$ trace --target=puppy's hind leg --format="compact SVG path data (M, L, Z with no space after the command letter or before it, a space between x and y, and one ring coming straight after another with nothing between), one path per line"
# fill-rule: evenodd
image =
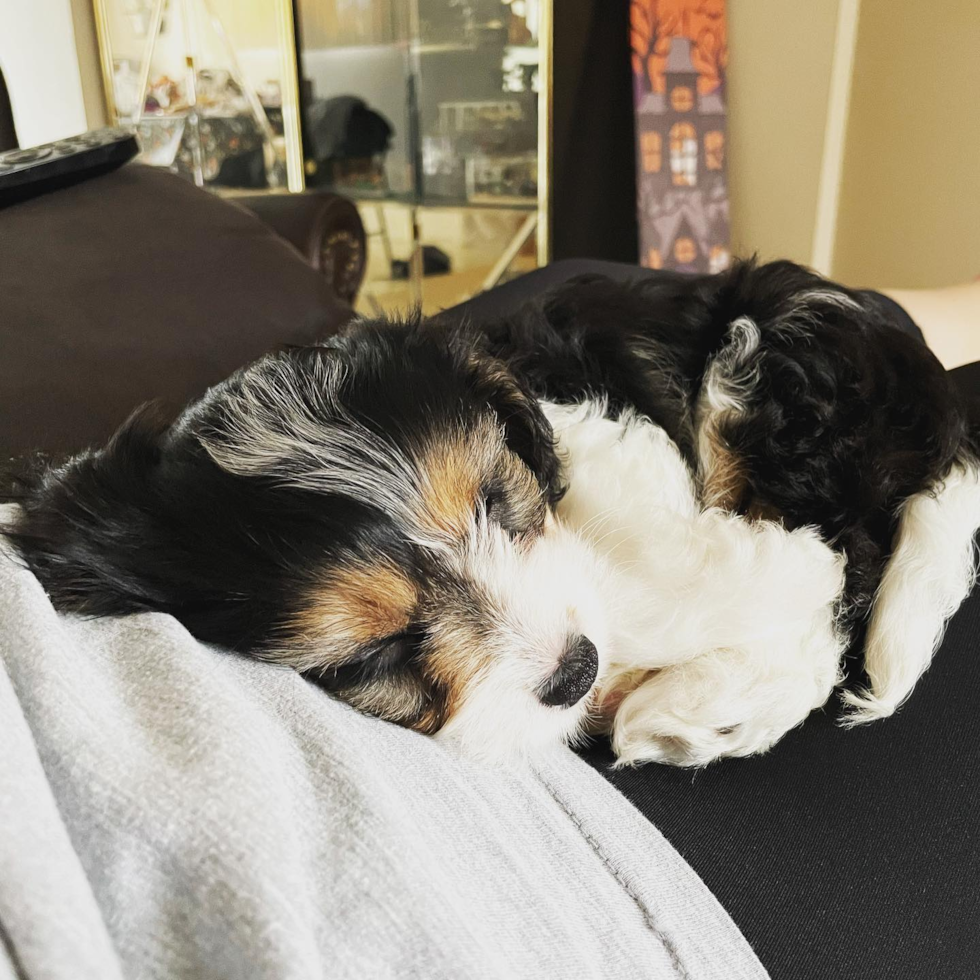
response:
M909 497L903 504L893 550L874 600L865 647L865 669L869 682L868 689L844 692L842 696L851 709L842 721L846 725L855 725L890 715L908 697L920 676L927 669L942 638L946 623L968 594L976 578L975 534L980 527L980 469L975 459L957 463L937 488Z

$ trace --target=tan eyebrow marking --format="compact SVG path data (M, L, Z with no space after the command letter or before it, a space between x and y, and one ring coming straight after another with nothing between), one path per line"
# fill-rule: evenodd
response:
M501 433L492 423L486 421L465 431L440 433L429 441L420 456L419 463L421 490L419 521L426 530L458 538L466 534L473 522L474 510L484 481L491 473L503 447Z
M373 565L357 564L347 568L332 570L325 580L311 589L303 596L300 609L293 615L290 626L305 639L315 640L319 637L331 640L333 647L344 646L343 657L351 647L400 632L408 626L417 602L416 586L405 574L391 564L380 563Z

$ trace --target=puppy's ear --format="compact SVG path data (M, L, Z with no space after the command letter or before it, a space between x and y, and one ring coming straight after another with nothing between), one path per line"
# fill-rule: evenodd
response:
M565 491L560 462L555 447L554 433L537 400L509 369L505 363L489 354L475 341L461 337L456 339L475 396L484 400L493 409L504 429L507 446L531 469L550 504L558 503Z

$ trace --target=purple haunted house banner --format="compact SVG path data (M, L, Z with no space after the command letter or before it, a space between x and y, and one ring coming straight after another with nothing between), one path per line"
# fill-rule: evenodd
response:
M718 272L730 264L729 214L726 175L726 92L727 40L724 0L631 0L631 31L636 133L637 200L641 265L649 267L695 272Z

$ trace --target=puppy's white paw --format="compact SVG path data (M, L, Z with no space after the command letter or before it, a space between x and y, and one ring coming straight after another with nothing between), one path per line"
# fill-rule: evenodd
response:
M751 755L767 751L787 732L803 722L810 712L826 703L841 678L840 663L845 643L834 628L832 609L828 608L798 646L710 650L695 659L648 672L640 679L621 676L622 687L604 689L606 705L616 705L610 728L613 748L621 766L653 761L682 766L702 766L722 757Z

